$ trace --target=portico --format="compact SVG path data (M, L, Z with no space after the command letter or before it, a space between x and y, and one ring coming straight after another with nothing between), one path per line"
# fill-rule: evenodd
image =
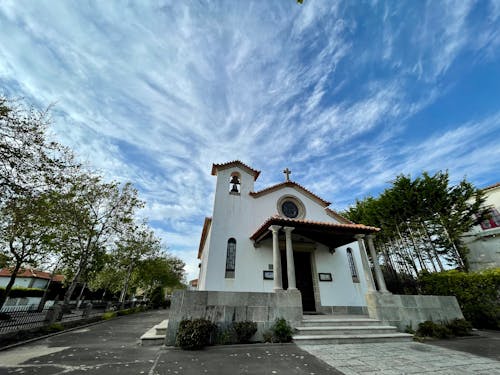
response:
M333 258L338 247L357 241L361 261L358 265L353 256L352 260L354 269L362 267L364 277L368 293L389 293L386 287L384 278L377 261L373 261L376 284L375 284L367 253L368 249L372 259L378 259L373 241L374 233L378 232L378 228L355 224L340 224L310 221L301 219L293 219L278 217L271 217L251 236L255 247L259 248L261 243L271 236L272 240L273 270L274 275L273 292L284 291L284 284L288 285L287 290L297 290L296 278L301 275L296 275L294 253L294 238L307 238L309 242L320 244L326 247ZM281 259L283 255L280 246L280 237L284 236L286 261ZM310 250L313 254L319 246L313 245ZM312 281L317 287L318 281L314 278ZM299 288L301 292L304 298L304 291ZM316 301L316 305L320 305L320 301ZM316 271L311 273L315 275ZM378 292L376 286L378 284Z

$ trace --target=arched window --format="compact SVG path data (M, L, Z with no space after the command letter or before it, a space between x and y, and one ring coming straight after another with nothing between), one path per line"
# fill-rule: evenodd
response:
M347 248L347 255L350 269L353 282L359 282L358 274L356 268L351 248Z
M236 246L236 241L234 238L230 238L227 243L226 269L225 270L225 278L234 278L235 276L235 268Z
M240 174L237 172L233 172L231 175L231 177L229 183L229 190L230 194L239 195L240 193L241 182Z

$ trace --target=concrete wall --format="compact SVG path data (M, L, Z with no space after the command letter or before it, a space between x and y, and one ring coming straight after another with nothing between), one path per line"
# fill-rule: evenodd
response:
M284 318L294 327L302 318L302 303L300 293L296 291L285 291L277 293L233 292L199 291L188 291L184 290L174 292L172 299L165 345L175 345L175 339L180 321L184 319L191 319L204 318L216 323L219 328L224 329L229 327L233 322L250 320L256 322L259 328L253 340L261 341L263 332L269 329L277 318Z
M378 319L386 323L398 327L399 331L404 331L407 326L411 326L415 330L418 326L418 324L427 320L438 322L448 321L457 318L463 319L464 318L455 296L413 295L399 295L376 293L367 293L366 297L369 315L372 318Z

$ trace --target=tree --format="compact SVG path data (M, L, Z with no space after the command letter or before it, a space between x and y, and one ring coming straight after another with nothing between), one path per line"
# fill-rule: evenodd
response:
M0 295L0 309L9 295L18 273L24 264L29 264L33 266L42 261L50 253L54 246L55 234L52 226L50 222L50 207L53 203L50 194L40 194L31 196L19 196L11 199L4 203L0 210L1 221L0 222L0 242L2 247L6 265L11 270L11 275L4 294Z
M72 182L67 191L60 196L59 219L59 227L63 258L63 265L70 275L71 280L64 298L64 304L68 305L76 286L82 277L84 278L90 273L102 267L105 254L112 248L119 237L125 235L130 228L133 222L135 211L143 206L143 202L138 199L136 190L128 183L121 186L116 182L104 183L99 176L92 176L88 174L82 174L79 178Z
M181 287L184 276L184 270L185 264L181 259L167 254L160 254L158 256L141 261L134 278L135 278L134 282L146 292L145 294L148 295L157 287Z
M27 193L32 195L35 191L40 192L49 190L53 184L57 182L67 167L75 165L72 155L68 149L53 141L49 141L46 133L50 120L46 111L37 111L33 107L28 108L20 103L0 96L0 204L6 200Z
M120 296L120 302L124 305L126 298L132 273L136 268L141 260L145 260L159 254L161 247L161 243L152 230L143 225L142 227L137 227L127 233L118 241L115 254L116 263L125 270L125 274L123 278L123 284Z
M467 250L460 239L461 235L469 230L484 214L481 208L483 201L482 193L464 179L454 186L450 186L448 172L438 172L432 176L425 172L413 181L409 176L399 175L392 183L378 198L369 197L359 201L344 214L354 222L380 227L382 231L378 238L378 248L386 249L384 256L389 269L396 269L392 265L399 265L415 276L422 270L426 271L442 269L441 256L450 264L466 270L468 266L466 254Z

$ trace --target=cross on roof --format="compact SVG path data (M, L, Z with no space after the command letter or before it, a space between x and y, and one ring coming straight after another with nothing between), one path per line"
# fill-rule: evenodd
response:
M289 175L292 173L291 170L290 170L287 168L282 172L287 176L285 177L287 182L290 181Z

